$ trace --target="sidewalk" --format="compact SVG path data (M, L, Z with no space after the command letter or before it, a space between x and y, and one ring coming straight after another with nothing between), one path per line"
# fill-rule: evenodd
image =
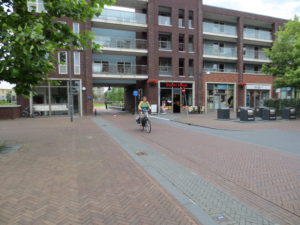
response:
M176 114L162 114L154 115L155 117L159 117L164 119L168 119L174 121L191 125L198 126L206 127L214 129L231 130L257 130L276 129L290 131L296 131L300 132L300 119L294 120L284 120L280 119L273 121L269 121L263 120L257 116L255 121L244 122L240 122L235 113L231 111L231 119L227 120L221 120L217 119L217 114L213 112L212 113L202 114L191 114L187 115L186 113Z
M77 118L72 125L66 117L53 118L20 119L13 121L0 121L0 142L5 141L6 144L22 144L22 148L18 152L9 154L0 154L0 224L7 225L15 224L46 225L56 224L67 225L92 225L96 224L107 225L123 225L127 224L136 225L166 225L170 224L186 225L198 224L188 212L150 177L114 142L88 118Z

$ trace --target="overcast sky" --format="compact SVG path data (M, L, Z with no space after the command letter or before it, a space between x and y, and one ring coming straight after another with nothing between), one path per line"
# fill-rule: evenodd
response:
M232 9L248 12L265 15L282 18L287 19L292 19L296 15L300 16L300 0L203 0L204 5L208 5L220 7Z

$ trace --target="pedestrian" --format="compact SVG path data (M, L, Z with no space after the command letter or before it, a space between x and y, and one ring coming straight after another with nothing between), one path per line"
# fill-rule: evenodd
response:
M105 108L108 109L108 102L105 98L105 103L104 101L105 105Z

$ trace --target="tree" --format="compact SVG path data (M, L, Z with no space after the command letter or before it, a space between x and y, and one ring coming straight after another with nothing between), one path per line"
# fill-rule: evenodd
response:
M100 46L92 42L93 36L91 31L85 31L77 35L73 32L71 28L65 24L56 21L58 18L67 17L74 21L84 22L96 15L100 15L101 11L105 5L113 4L114 0L54 0L44 0L45 11L37 13L35 6L28 11L27 0L0 0L0 80L4 80L8 82L17 84L15 90L18 94L23 94L28 95L31 89L47 77L48 74L55 69L56 60L54 56L58 49L64 49L68 50L77 49L99 49Z
M10 103L11 103L12 99L12 95L11 92L8 92L6 95L6 101Z
M276 77L275 82L275 87L289 87L300 88L300 24L299 17L295 16L295 18L284 25L279 30L276 34L276 39L274 42L274 44L270 50L268 49L265 50L266 55L272 60L272 62L263 66L263 71L267 74L272 75Z
M124 100L124 88L112 88L112 90L108 92L109 91L105 92L105 97L107 101L112 102L123 102Z

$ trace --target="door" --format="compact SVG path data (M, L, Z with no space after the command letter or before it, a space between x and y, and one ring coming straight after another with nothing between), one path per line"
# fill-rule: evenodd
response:
M180 113L181 111L181 89L179 88L173 88L173 113Z

